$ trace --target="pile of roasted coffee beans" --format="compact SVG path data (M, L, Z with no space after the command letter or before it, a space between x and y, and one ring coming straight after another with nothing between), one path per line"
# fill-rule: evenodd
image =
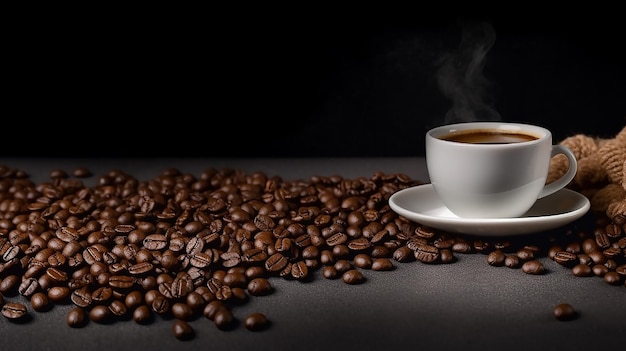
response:
M30 311L46 312L55 304L71 304L66 322L69 327L80 328L90 322L105 323L115 320L127 320L143 324L153 323L157 315L170 316L174 336L181 340L193 339L194 331L188 322L196 318L207 318L224 331L237 326L233 310L253 297L273 293L272 279L310 281L317 270L325 279L338 279L347 284L365 283L366 270L392 271L398 263L419 262L430 265L454 263L459 254L484 254L488 265L517 268L528 274L544 274L547 270L538 258L546 257L571 270L575 276L598 276L609 284L624 286L626 274L626 216L581 221L547 235L513 237L506 240L449 234L409 221L390 210L387 199L395 192L421 183L402 174L375 173L370 177L347 179L340 176L314 176L307 180L287 180L260 172L246 173L238 170L209 168L196 176L170 167L153 179L139 180L121 170L112 170L98 177L94 186L86 186L83 178L94 176L88 169L78 168L69 173L63 170L52 171L47 182L34 183L26 172L0 165L0 302L3 317L16 321L26 317ZM270 320L263 313L251 313L240 323L252 332L269 328Z

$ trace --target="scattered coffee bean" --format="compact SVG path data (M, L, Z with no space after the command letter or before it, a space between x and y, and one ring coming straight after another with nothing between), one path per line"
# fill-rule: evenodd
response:
M387 258L377 258L373 260L371 267L372 270L377 271L389 271L394 269L395 267L391 260Z
M354 266L360 268L364 269L368 269L372 268L372 257L366 254L360 253L361 254L357 254L353 259L353 262Z
M573 308L573 306L567 303L561 303L556 305L553 309L553 316L557 319L561 321L568 321L576 319L578 315L577 311Z
M428 263L430 264L435 263L440 259L440 254L439 250L436 246L427 244L418 244L414 253L416 260L417 260L423 263Z
M193 312L197 311L203 308L205 303L204 299L200 293L195 291L192 291L186 296L185 301L187 305L191 308Z
M582 263L580 263L576 265L571 269L574 276L581 277L588 277L593 275L592 269L589 265Z
M148 306L144 304L135 308L132 315L134 321L139 324L148 324L152 321L153 315L152 316L152 311L149 306Z
M214 320L217 312L222 309L227 308L223 301L219 300L214 300L206 304L203 310L203 314L206 318L210 320Z
M397 261L403 263L404 263L416 260L413 251L409 247L405 246L401 246L395 250L393 254L393 258Z
M3 316L10 320L19 320L25 317L28 312L26 307L24 304L15 302L7 302L2 306L1 313Z
M84 167L77 167L72 171L72 175L75 177L80 178L84 178L91 177L92 175L91 171L88 168Z
M603 276L603 280L608 284L613 285L621 285L622 281L620 276L617 272L613 271L609 271Z
M444 264L447 264L452 263L456 261L456 257L453 252L452 250L443 248L444 249L440 249L440 262Z
M248 292L252 295L257 296L261 296L270 294L273 290L272 286L268 279L263 277L253 278L248 284L247 287Z
M89 312L89 319L94 322L99 323L106 323L110 321L111 312L107 306L103 305L97 305L92 308Z
M16 295L17 293L17 289L20 284L21 279L18 275L12 274L3 278L0 282L0 293L4 294L5 296L9 296Z
M69 326L73 328L78 328L82 327L86 325L88 320L87 315L84 308L78 307L74 307L67 313L66 321Z
M180 340L191 340L195 334L194 330L188 322L184 320L176 319L172 325L172 331L175 337Z
M604 277L604 276L607 272L608 274L609 268L604 265L600 264L595 264L594 266L593 264L592 270L594 275L600 277Z
M500 266L504 265L505 259L506 257L504 253L500 250L495 250L491 252L490 252L487 257L487 263L492 266Z
M506 267L513 268L519 268L521 264L520 259L517 255L506 255L504 260L504 264Z
M519 249L516 253L516 256L522 261L526 261L534 258L534 251L528 248L521 248L523 249Z
M71 291L69 287L65 286L54 286L49 289L47 293L49 299L54 302L59 303L65 303L68 299L70 296Z
M30 300L31 306L34 310L38 312L45 311L50 307L50 302L48 297L45 293L41 292L37 292L32 295L31 294Z
M171 307L171 311L174 317L180 320L187 321L193 316L193 310L188 304L180 302L175 302Z
M352 262L346 259L340 259L335 262L334 266L338 273L343 273L353 268Z
M538 275L545 274L547 271L545 267L541 262L541 261L533 259L534 260L527 261L522 264L522 271L525 273L534 275Z
M117 317L121 317L125 316L128 310L128 309L124 303L120 300L115 300L110 303L108 307L111 313Z
M340 275L335 266L331 265L329 266L324 266L322 269L322 274L325 278L330 279L337 279Z
M141 291L137 290L135 290L130 292L125 296L124 300L125 304L128 309L134 309L144 303L144 297Z
M341 275L341 276L344 283L352 285L360 284L364 282L365 280L364 276L363 275L360 270L354 269L350 269L346 271Z
M269 321L265 314L258 312L254 313L250 313L244 320L244 324L247 329L253 331L258 331L266 329L270 325Z
M226 330L231 328L234 324L234 316L232 312L229 308L225 307L216 311L213 320L217 328L222 330Z

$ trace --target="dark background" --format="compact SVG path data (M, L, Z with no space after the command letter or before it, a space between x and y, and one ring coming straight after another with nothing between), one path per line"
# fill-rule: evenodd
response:
M244 11L213 9L197 14L95 18L88 16L49 23L32 31L29 23L15 29L5 55L11 62L6 69L9 87L2 124L5 144L0 153L4 157L336 157L423 156L423 137L426 130L439 124L461 120L503 120L540 124L553 130L556 141L579 132L605 138L614 136L626 123L626 61L623 20L616 9L607 8L596 11L581 10L576 13L535 11L461 11L389 8L358 12L351 9L251 9ZM450 87L463 87L456 92L473 100L472 109L450 116L454 100L446 94L439 84L440 71L449 58L457 59ZM493 36L491 44L486 44L489 30ZM475 68L466 73L471 61Z

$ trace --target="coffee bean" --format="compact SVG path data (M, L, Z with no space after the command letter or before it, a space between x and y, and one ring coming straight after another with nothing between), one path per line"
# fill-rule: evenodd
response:
M31 278L24 279L21 283L18 288L18 292L23 296L30 297L39 288L39 284L37 279L31 277Z
M604 277L604 275L610 270L604 265L600 264L596 264L592 266L592 270L594 275L600 277Z
M171 311L174 317L180 320L187 321L193 316L193 310L188 304L180 302L175 302L171 307Z
M20 253L20 248L17 246L11 245L11 243L10 242L6 242L4 246L0 248L0 255L2 259L6 262L7 262L17 257Z
M48 267L50 268L46 269L46 274L53 280L58 283L62 282L66 282L68 279L68 274L64 271L58 268L54 267Z
M531 250L527 248L521 248L523 249L519 249L516 253L516 255L520 260L525 261L529 260L534 258L534 251Z
M423 244L419 244L414 252L415 258L419 261L423 263L434 263L438 261L440 256L439 249L433 245Z
M568 321L576 319L578 315L577 311L573 308L573 306L567 303L561 303L556 305L553 309L553 316L557 319L561 321Z
M594 231L595 240L599 248L604 249L608 249L611 245L611 241L605 230L606 229L598 228Z
M74 328L78 328L82 327L86 325L88 320L87 315L84 309L80 307L74 307L68 312L66 318L66 322L70 327Z
M482 253L487 252L491 247L491 246L490 242L483 240L474 240L472 244L474 250L475 250Z
M152 311L150 307L148 305L142 304L134 309L133 312L132 317L135 322L139 324L149 324L153 319Z
M452 246L451 248L453 252L459 253L463 253L467 254L472 252L472 246L468 243L464 241L459 241L461 242L455 242Z
M1 314L8 319L13 320L18 320L22 319L26 316L28 312L26 307L24 304L15 302L8 302L3 305L1 310Z
M245 327L249 330L254 331L258 331L266 329L269 327L270 322L264 313L256 312L250 314L245 317L244 322Z
M351 251L346 244L339 244L332 247L332 254L335 259L346 259L351 255ZM374 250L373 248L372 251Z
M105 286L101 286L97 288L92 292L91 297L92 301L96 303L105 303L109 301L109 300L113 298L113 291L111 287ZM106 282L101 282L101 284L106 284Z
M280 271L285 268L285 267L288 263L288 259L281 253L280 252L276 252L266 259L265 263L265 267L268 272L270 272L275 273Z
M124 299L124 302L128 309L134 310L137 307L144 303L144 297L143 293L139 290L133 290L126 295Z
M90 320L97 323L108 323L110 320L111 312L107 306L103 305L95 305L89 312L89 320Z
M370 255L373 258L390 258L392 255L392 251L391 253L390 249L383 245L376 245L371 248Z
M203 297L199 292L193 291L186 296L185 301L194 312L199 310L203 308L205 304L205 301Z
M420 237L428 239L432 238L435 234L435 230L432 228L425 226L421 225L416 228L415 233L418 237Z
M21 279L18 275L12 274L5 277L1 280L0 281L0 293L1 293L7 296L15 295L17 293L17 289L20 284Z
M188 322L184 320L176 319L172 325L172 331L175 337L180 340L190 340L194 337L195 333L193 328Z
M49 289L47 293L49 299L54 302L59 303L65 303L66 301L69 297L71 293L71 291L68 287L64 286L54 286Z
M206 304L204 308L202 313L207 319L214 320L216 313L221 309L226 308L226 306L223 301L219 300L213 300Z
M506 255L500 250L495 250L491 252L490 252L487 257L487 263L492 266L497 266L495 267L503 266L506 258Z
M152 301L151 305L152 311L158 314L164 314L170 311L171 305L170 299L166 298L164 295L160 294L156 295Z
M156 234L151 234L145 237L143 241L143 246L147 249L153 251L160 250L164 248L168 245L168 241L165 235L163 234L158 234L154 233Z
M504 264L506 267L513 268L519 268L521 264L520 259L517 255L506 255L504 260Z
M603 277L604 282L611 285L621 285L621 278L619 274L617 272L613 271L608 271Z
M580 263L576 265L571 269L571 270L574 276L581 277L588 277L593 275L592 268L588 265L587 264Z
M355 239L350 240L347 245L350 250L352 250L356 252L361 251L363 251L369 249L372 245L372 243L374 243L382 241L382 240L379 236L375 236L371 241L364 237L360 237ZM386 231L382 231L378 233L387 233Z
M56 230L55 233L56 237L60 239L66 243L79 240L80 238L78 231L76 229L69 227L63 226Z
M35 311L39 312L46 311L50 306L49 298L48 297L45 293L41 292L37 292L32 295L31 294L30 300L31 306Z
M446 264L452 263L456 261L456 256L454 256L454 254L452 250L444 248L440 248L440 262Z
M113 300L109 305L108 307L111 313L116 316L120 317L125 316L128 310L128 309L124 303L120 300Z
M346 271L341 275L341 276L344 283L352 285L360 284L364 282L365 280L364 276L363 275L359 270L355 269L350 269Z
M72 174L74 177L79 178L87 178L92 176L93 175L91 171L88 168L84 167L77 167L73 169Z
M525 273L534 275L538 275L545 274L547 271L543 264L538 260L530 260L528 261L523 263L522 267L522 271Z
M227 272L222 279L222 282L232 288L235 287L244 287L247 285L248 281L243 272L237 271L230 271L232 272Z
M143 275L152 272L154 268L154 265L150 262L139 262L128 267L127 269L129 274L138 276L139 275Z
M372 268L372 264L373 262L372 257L366 254L360 253L361 254L357 254L353 259L353 262L354 266L360 268L364 269L368 269Z
M70 298L71 300L76 306L85 308L92 304L92 293L88 286L83 286L72 291Z
M394 269L395 267L391 261L387 258L376 258L372 263L371 268L372 270L377 271L389 271Z
M557 263L564 266L568 267L572 267L574 265L578 262L578 258L576 254L571 252L565 251L559 251L555 253L554 254L553 260Z
M297 261L292 264L291 269L291 275L294 279L301 280L305 279L308 275L309 271L308 267L304 261Z
M235 322L234 316L232 312L228 307L223 307L225 308L218 309L213 317L213 321L217 328L223 330L227 330L234 326L234 320Z
M349 260L345 259L340 259L335 262L334 266L337 271L337 272L342 273L347 271L353 268L352 264Z
M415 260L415 256L413 252L409 247L405 246L402 246L398 248L393 252L393 258L397 261L403 263L410 262Z
M325 278L330 279L336 279L339 277L339 273L335 267L331 265L329 266L324 266L322 269L322 274Z

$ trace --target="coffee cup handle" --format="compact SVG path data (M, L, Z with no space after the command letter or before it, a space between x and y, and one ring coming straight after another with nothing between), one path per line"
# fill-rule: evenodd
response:
M550 183L545 185L538 197L539 199L552 194L563 188L569 184L572 180L576 174L577 170L577 161L574 155L571 150L567 147L563 145L553 145L552 148L551 157L554 157L555 155L562 154L568 158L569 164L568 169L565 174L556 180Z

